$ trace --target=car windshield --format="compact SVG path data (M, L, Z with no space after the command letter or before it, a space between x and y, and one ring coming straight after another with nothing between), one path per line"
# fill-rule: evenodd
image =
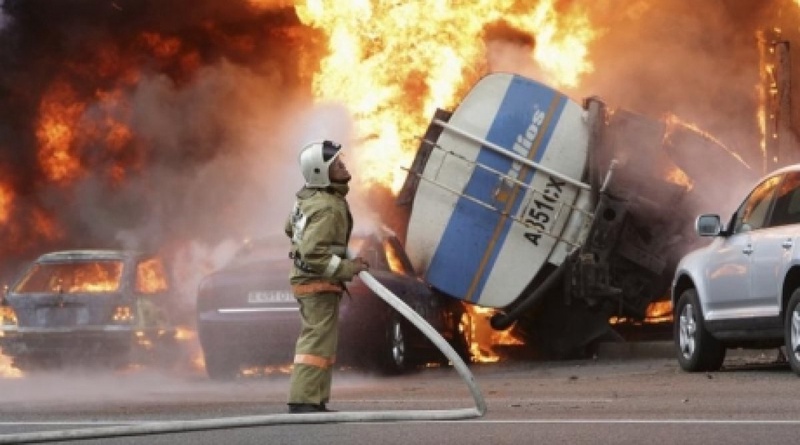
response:
M37 263L32 267L14 288L15 293L94 293L113 292L119 290L123 265L121 261L115 260L105 260L101 261L89 261L62 263Z

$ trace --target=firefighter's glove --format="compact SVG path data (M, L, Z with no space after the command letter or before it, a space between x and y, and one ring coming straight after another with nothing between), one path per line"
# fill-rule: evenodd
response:
M357 257L352 260L355 268L356 270L356 274L365 271L369 270L369 265L367 261L363 258L361 257Z

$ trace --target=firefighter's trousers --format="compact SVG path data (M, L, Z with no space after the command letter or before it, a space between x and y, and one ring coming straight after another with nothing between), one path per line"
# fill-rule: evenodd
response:
M302 326L296 345L293 369L291 377L289 398L288 403L304 403L317 404L329 402L332 381L332 365L334 364L338 338L338 322L341 293L324 292L298 296Z

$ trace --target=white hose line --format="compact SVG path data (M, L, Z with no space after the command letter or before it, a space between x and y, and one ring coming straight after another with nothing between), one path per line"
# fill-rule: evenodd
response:
M487 407L482 395L468 367L448 342L429 324L417 313L368 273L362 271L358 276L369 288L423 332L453 364L458 372L468 385L476 404L475 408L440 410L371 411L359 412L335 412L292 414L273 414L269 415L162 422L149 422L140 424L105 427L0 435L0 444L35 443L116 437L148 435L272 425L359 422L442 420L456 420L480 417L486 413Z
M361 272L358 277L376 294L418 328L427 338L431 340L444 355L450 360L457 371L467 384L473 396L476 406L472 415L467 417L481 417L486 413L487 407L482 395L472 374L464 361L453 348L427 321L367 272Z

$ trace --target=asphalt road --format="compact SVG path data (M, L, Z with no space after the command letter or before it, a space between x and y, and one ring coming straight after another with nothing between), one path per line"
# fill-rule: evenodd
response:
M429 368L404 376L387 378L351 369L337 370L331 407L340 412L316 416L314 424L301 423L299 416L285 414L285 396L289 377L280 371L242 378L230 383L211 382L200 370L163 373L143 368L112 372L77 370L0 379L0 443L9 443L16 438L41 437L42 431L64 438L87 431L112 437L71 440L67 443L96 444L339 444L452 444L493 443L638 444L644 443L719 444L796 443L800 433L800 382L785 363L777 362L777 350L731 352L721 372L692 374L682 372L670 355L670 344L657 342L599 348L595 359L553 362L519 360L469 366L489 408L484 416L452 421L352 422L368 412L451 410L472 408L476 405L466 385L453 368ZM151 425L190 426L191 431L139 436L114 436L127 430L146 431ZM234 422L251 426L208 430L197 429Z

